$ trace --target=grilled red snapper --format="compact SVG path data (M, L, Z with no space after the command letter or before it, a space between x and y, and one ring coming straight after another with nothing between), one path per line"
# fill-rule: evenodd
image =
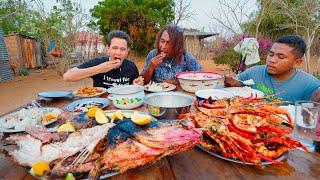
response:
M175 121L164 120L153 122L146 126L138 126L129 121L124 121L111 128L106 138L108 146L107 150L103 153L103 169L109 169L117 170L121 172L124 172L129 169L144 165L153 163L162 157L180 152L193 147L199 142L202 136L201 131L194 128L193 124L189 121L184 120L180 121Z

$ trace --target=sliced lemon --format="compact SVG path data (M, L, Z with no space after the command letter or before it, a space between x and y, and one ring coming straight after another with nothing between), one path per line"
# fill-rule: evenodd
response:
M160 114L160 108L158 107L150 106L150 111L152 115L156 115L156 116Z
M40 161L36 163L32 166L31 171L34 175L38 176L42 176L43 175L45 171L50 171L50 168L48 163L46 162Z
M93 108L89 108L87 112L87 116L90 118L94 118L97 111L98 110L103 110L97 107L91 107Z
M109 121L104 111L102 110L97 110L95 114L95 121L96 119L97 123L102 124L108 123Z
M121 111L118 111L114 112L115 116L114 114L115 118L115 119L122 120L123 120L124 116L122 112Z
M57 132L75 132L75 129L73 125L69 123L64 123L66 124L63 124L60 126L59 127L57 130Z
M107 117L111 120L115 120L116 118L115 113L110 113L106 115L108 116Z
M131 118L131 113L123 113L123 116L126 118Z
M133 113L131 117L131 120L136 124L140 125L144 125L148 124L152 121L152 117L148 115L136 113Z
M76 179L72 173L68 173L65 179L66 180L76 180Z
M49 121L57 118L58 114L57 114L53 112L50 112L46 113L43 117L43 121Z

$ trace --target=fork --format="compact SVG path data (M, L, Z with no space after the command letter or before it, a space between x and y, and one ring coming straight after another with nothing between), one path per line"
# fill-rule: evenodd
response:
M94 149L94 148L99 141L100 139L98 140L93 142L88 145L89 146L84 147L76 158L72 163L71 165L73 166L77 166L83 164L85 161L93 151Z

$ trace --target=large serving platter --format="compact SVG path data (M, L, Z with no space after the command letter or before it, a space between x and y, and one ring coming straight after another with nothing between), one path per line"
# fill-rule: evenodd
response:
M28 126L33 124L18 125L20 124L17 125L13 128L7 128L3 126L1 126L2 125L10 118L12 119L10 120L25 120L25 118L30 118L35 120L33 121L37 121L37 123L32 125L42 125L46 126L53 123L57 121L57 118L55 118L51 120L46 122L42 122L42 116L43 116L47 113L51 112L56 114L58 115L62 113L62 110L58 108L45 107L39 108L34 107L27 109L25 108L21 109L18 111L8 114L4 116L0 117L0 128L0 132L7 133L11 133L24 132L27 125ZM27 115L30 115L31 111L33 112L32 117L27 117Z
M212 152L199 144L198 143L197 147L209 154L218 158L231 162L240 164L251 165L255 165L255 164L247 162L244 162L236 159L228 158L227 158L223 156ZM289 152L285 153L276 159L273 160L279 162L281 161L285 159L286 159L288 153ZM271 162L263 161L262 160L261 165L269 165L274 163Z

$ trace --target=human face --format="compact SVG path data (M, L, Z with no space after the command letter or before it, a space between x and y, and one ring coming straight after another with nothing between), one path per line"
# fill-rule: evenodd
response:
M172 46L170 40L169 34L168 33L166 29L162 34L160 39L159 44L160 51L166 54L166 57L171 57L172 55Z
M109 60L113 61L114 60L120 60L121 64L127 56L129 51L128 47L127 42L125 39L117 38L116 37L111 40L110 47L108 49Z
M290 77L295 67L303 61L299 58L296 58L293 52L292 53L293 48L285 44L281 43L274 43L272 47L271 48L266 60L267 70L267 72L273 76L278 80L284 80Z

